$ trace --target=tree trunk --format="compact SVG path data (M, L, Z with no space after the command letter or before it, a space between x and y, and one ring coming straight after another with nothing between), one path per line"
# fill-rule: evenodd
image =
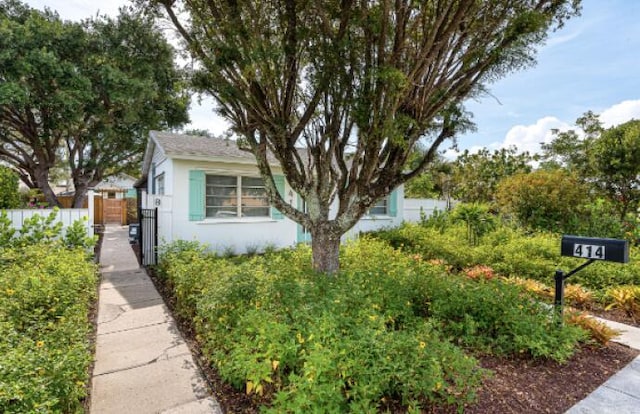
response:
M335 231L318 226L311 228L312 244L312 260L314 270L330 275L335 274L339 269L339 258L340 234Z
M84 203L84 200L88 192L88 186L84 185L80 185L80 186L75 187L75 191L72 203L72 208L82 208Z
M42 192L49 206L54 207L61 207L61 206L54 192L51 188L48 181L49 175L47 170L38 169L34 171L34 177L36 181L37 186Z
M99 180L92 179L91 176L81 176L75 177L73 179L75 191L72 207L75 208L82 208L84 201L89 189L93 187L99 183Z

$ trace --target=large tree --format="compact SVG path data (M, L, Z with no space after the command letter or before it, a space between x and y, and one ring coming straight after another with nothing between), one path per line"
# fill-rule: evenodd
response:
M48 11L42 13L32 10L18 1L1 1L0 6L0 157L17 171L22 181L31 188L40 188L48 201L56 205L56 198L49 185L49 170L54 167L66 135L68 123L77 118L87 94L87 79L77 74L75 62L79 59L85 35L80 24L64 23L54 14Z
M553 166L565 168L573 173L584 182L594 187L607 197L615 207L621 220L625 218L626 214L638 208L640 201L640 120L632 120L622 124L608 128L603 127L597 115L590 111L576 120L577 130L556 132L553 141L542 146L547 168Z
M40 188L51 205L58 205L57 200L49 185L49 170L62 158L66 160L76 190L73 205L77 207L81 205L88 188L96 185L108 175L113 175L138 165L149 130L176 127L186 122L188 100L180 73L175 66L173 50L151 18L131 10L121 9L118 18L99 17L79 23L62 21L56 13L31 9L17 1L7 0L0 3L0 74L3 84L0 88L0 156L14 167L28 186Z
M166 13L181 35L198 64L194 79L196 87L216 98L220 114L227 118L244 145L254 154L272 204L289 217L311 230L314 268L329 273L337 271L340 237L378 200L425 169L436 154L439 145L469 125L460 106L464 100L482 91L485 84L533 63L534 47L544 40L547 32L578 12L579 0L443 0L439 1L385 0L329 0L321 1L299 0L138 0ZM305 199L309 212L299 211L278 194L267 155L273 152L292 188ZM422 160L411 170L405 171L409 155L421 140L428 148Z

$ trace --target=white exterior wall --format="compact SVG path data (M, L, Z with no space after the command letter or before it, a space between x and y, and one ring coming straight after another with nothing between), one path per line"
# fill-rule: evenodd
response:
M447 200L429 199L405 199L403 213L405 222L420 222L422 211L428 218L432 215L435 209L441 212L447 211L449 207Z
M203 170L208 174L258 176L257 168L251 165L214 163L203 161L167 160L156 165L156 175L165 173L165 196L149 194L143 206L147 208L158 207L158 239L161 244L177 240L196 240L207 245L213 250L220 252L230 250L237 254L246 253L247 248L262 251L267 245L279 248L292 246L297 243L296 223L287 218L277 220L269 217L259 218L255 217L226 219L207 218L201 221L189 221L189 171L196 169ZM285 195L289 194L291 188L285 182ZM285 197L289 202L295 203L295 197ZM149 177L149 190L151 189L151 177Z
M372 216L366 215L361 218L357 224L342 237L343 240L357 238L360 233L365 232L379 230L385 228L397 227L403 222L404 201L405 203L404 194L404 186L400 186L395 190L397 194L396 204L397 208L395 217L378 215Z
M201 221L189 221L189 170L203 170L207 174L258 176L257 166L251 164L169 159L163 156L157 148L152 158L155 168L155 176L149 171L146 193L142 198L142 208L158 208L158 241L162 244L178 240L195 240L208 245L211 249L219 252L232 251L237 254L246 253L247 248L261 251L267 246L281 248L293 246L298 242L298 224L285 217L279 220L268 218L227 218L221 219L207 218ZM397 189L397 216L365 216L343 236L343 240L357 238L360 233L385 228L398 226L403 222L404 200L404 191L402 186ZM165 195L152 195L153 179L164 172ZM285 200L297 208L297 196L285 181ZM336 205L332 210L338 210Z

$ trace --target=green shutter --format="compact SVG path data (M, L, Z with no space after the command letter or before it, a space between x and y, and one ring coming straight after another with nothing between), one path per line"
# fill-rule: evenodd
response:
M397 217L397 197L398 193L396 189L390 193L388 197L389 209L389 215L393 217Z
M282 196L283 200L285 196L285 181L284 176L280 175L273 175L273 179L278 192ZM271 214L273 219L281 220L284 219L284 214L275 208L273 206L271 209Z
M199 221L205 219L205 175L204 171L198 170L191 170L189 173L189 221Z

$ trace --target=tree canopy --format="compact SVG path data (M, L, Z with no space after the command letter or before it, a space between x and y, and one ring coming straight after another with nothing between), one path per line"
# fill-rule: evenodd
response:
M370 206L409 179L421 173L433 159L440 144L471 126L462 106L463 100L482 92L488 83L534 63L535 47L545 39L547 32L579 12L579 0L418 1L288 0L282 1L138 0L167 15L181 35L191 55L197 60L193 84L216 99L220 114L227 118L244 146L254 154L272 204L289 217L311 230L314 268L330 273L337 271L340 236L354 225ZM289 184L307 203L308 213L288 204L277 192L267 154L274 153ZM420 141L428 148L415 168L405 172L408 157Z
M577 120L576 125L581 129L561 132L556 133L554 140L550 143L543 146L544 156L547 161L547 166L554 163L571 171L584 182L598 190L610 200L615 207L621 219L624 219L626 214L638 208L640 201L640 120L632 120L617 126L607 128L603 127L597 115L589 111Z
M39 187L51 205L59 204L49 185L49 170L62 158L67 162L76 191L74 206L80 206L88 188L97 184L107 175L117 174L139 164L149 130L176 127L187 122L188 97L184 90L184 80L174 62L174 52L151 17L122 8L117 18L99 17L79 23L64 21L55 13L48 10L41 12L14 0L0 1L0 111L0 157L17 170L23 182L32 188Z
M466 202L487 203L494 202L498 184L505 178L515 174L531 172L533 157L528 153L519 153L516 147L510 147L491 152L485 148L473 153L466 150L454 161L452 169L452 192L455 199Z

